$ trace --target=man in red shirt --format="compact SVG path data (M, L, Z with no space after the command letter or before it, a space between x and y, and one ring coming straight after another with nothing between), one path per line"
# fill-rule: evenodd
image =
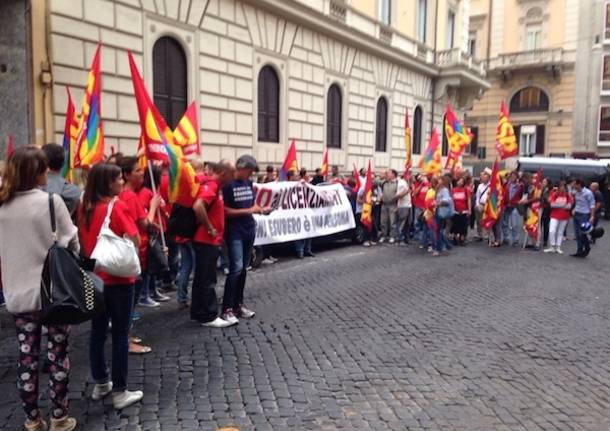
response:
M233 178L234 167L230 162L223 160L218 163L210 163L211 176L201 186L196 200L193 206L199 225L193 239L193 245L195 253L195 268L192 288L191 309L191 319L198 321L207 327L222 328L236 324L218 317L218 305L215 289L216 281L216 262L218 258L218 249L223 240L225 216L224 211L224 203L221 193L222 186Z

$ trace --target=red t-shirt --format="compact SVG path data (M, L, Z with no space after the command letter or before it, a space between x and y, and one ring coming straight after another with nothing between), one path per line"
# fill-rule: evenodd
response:
M419 192L413 196L413 203L414 207L422 209L425 209L426 206L425 202L426 194L429 188L429 184L423 184ZM414 189L418 186L417 182L415 185L414 183Z
M455 212L460 213L466 212L468 209L469 193L467 188L463 187L455 187L451 190L451 194L454 202L454 206Z
M570 204L570 207L565 209L561 208L551 208L550 217L559 220L568 220L570 217L570 208L573 200L571 195L569 193L565 192L551 191L549 198L550 205L557 204L565 205Z
M140 235L140 241L139 254L142 270L144 270L146 266L146 253L148 245L148 235L145 229L140 228L138 222L146 218L148 214L146 209L142 203L142 198L132 190L124 189L119 195L119 199L125 203L130 215L135 222Z
M224 212L224 204L222 196L219 192L219 184L214 180L210 180L200 186L197 199L201 199L206 207L208 217L211 224L216 230L218 235L211 237L203 225L199 225L193 239L194 242L212 245L220 245L223 240L225 219Z
M89 258L95 247L99 233L106 216L109 200L104 202L100 202L95 205L91 214L90 222L87 228L84 218L80 212L78 219L78 229L81 252L85 257ZM116 200L110 217L110 229L117 235L121 237L125 235L132 237L138 233L138 229L125 203L120 200ZM95 271L106 284L110 285L123 284L130 284L135 282L135 277L130 277L126 278L113 276L101 271Z

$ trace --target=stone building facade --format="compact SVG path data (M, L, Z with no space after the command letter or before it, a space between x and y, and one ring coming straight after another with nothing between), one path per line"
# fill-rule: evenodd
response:
M300 165L310 168L319 167L324 149L329 147L330 163L349 171L354 163L362 167L369 158L377 168L401 168L404 158L404 111L408 107L412 123L416 107L418 111L413 154L421 154L432 126L441 129L443 108L450 100L460 113L488 88L484 66L466 54L469 0L410 1L372 0L54 0L45 2L8 0L30 4L29 38L33 41L30 53L30 142L61 141L66 103L66 86L70 86L75 103L79 106L88 69L96 44L102 42L102 114L107 148L130 153L135 151L139 127L126 53L129 49L134 55L149 89L172 124L177 109L194 99L199 107L201 152L204 160L233 159L243 153L253 153L262 164L280 164L291 139L295 138ZM177 59L184 64L181 70L162 66ZM178 90L162 80L164 72L170 75ZM0 124L0 134L10 127ZM329 133L334 136L329 146Z

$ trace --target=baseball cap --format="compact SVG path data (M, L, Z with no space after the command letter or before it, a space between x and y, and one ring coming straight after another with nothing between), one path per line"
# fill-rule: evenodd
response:
M236 168L239 169L251 169L255 171L259 170L257 162L255 158L250 155L242 155L237 159L236 164Z

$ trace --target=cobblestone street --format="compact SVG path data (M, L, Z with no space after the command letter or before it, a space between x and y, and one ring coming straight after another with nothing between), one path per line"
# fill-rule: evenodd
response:
M160 310L145 312L136 332L154 349L148 356L130 356L130 387L144 390L144 402L117 413L107 400L104 404L88 399L92 387L87 358L87 324L75 329L72 346L71 409L84 430L213 430L230 424L241 430L389 430L610 430L610 291L608 287L608 238L603 238L586 260L510 248L491 249L476 243L435 259L414 246L340 247L319 253L317 258L300 261L289 259L250 273L246 296L257 317L225 330L203 328L189 321L187 312L178 312L174 302L164 304ZM14 385L15 339L9 315L1 312L0 357L0 430L19 430L23 419ZM570 253L576 244L570 240L564 249Z

